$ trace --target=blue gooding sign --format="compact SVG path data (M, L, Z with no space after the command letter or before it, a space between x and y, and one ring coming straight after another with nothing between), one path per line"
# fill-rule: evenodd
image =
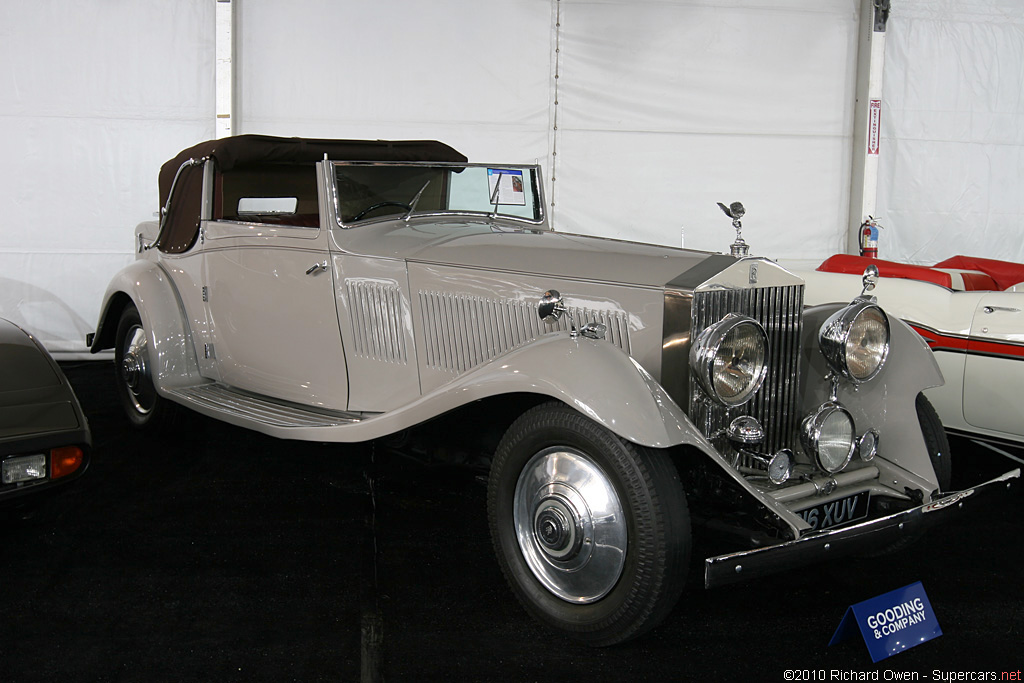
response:
M835 644L851 636L855 628L859 628L874 663L941 635L943 635L921 582L912 584L851 606L847 610L829 645Z

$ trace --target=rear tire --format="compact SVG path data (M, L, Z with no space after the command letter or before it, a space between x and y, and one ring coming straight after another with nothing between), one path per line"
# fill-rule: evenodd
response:
M488 516L497 559L512 589L525 608L540 621L570 637L594 646L611 645L639 636L668 616L683 588L691 547L690 526L684 491L669 455L629 443L561 402L538 405L518 418L503 437L492 463L488 488Z
M152 361L153 355L148 336L143 326L140 315L134 305L129 304L122 313L117 327L115 353L115 382L119 400L126 415L134 427L140 429L158 429L170 426L177 411L177 405L158 395L152 379Z

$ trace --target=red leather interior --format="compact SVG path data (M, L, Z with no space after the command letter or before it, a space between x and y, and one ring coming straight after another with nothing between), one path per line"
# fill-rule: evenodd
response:
M960 289L959 282L955 283L951 274L940 269L955 270L963 278L963 291L1000 291L1024 281L1024 264L965 256L956 256L931 266L920 266L845 254L837 254L827 259L818 267L817 271L851 274L862 274L866 265L873 264L878 267L880 276L931 282L949 288Z
M1015 263L997 260L958 255L936 264L936 268L948 268L980 271L987 274L993 279L998 290L1004 290L1016 284L1024 282L1024 264Z
M950 274L924 266L918 266L846 254L837 254L830 257L817 268L818 271L862 275L867 265L875 265L879 270L879 276L884 277L900 278L930 282L949 288L953 287Z

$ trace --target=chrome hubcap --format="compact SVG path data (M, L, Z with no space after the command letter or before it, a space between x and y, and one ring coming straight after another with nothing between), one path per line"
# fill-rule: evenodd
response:
M627 546L627 532L624 510L610 481L601 469L583 453L562 447L545 450L532 457L522 472L516 485L513 513L519 546L532 573L549 591L566 601L585 604L597 601L609 593L618 581L624 565Z
M147 362L148 354L148 344L144 330L137 326L131 329L126 337L120 369L122 380L128 391L128 395L137 411L142 414L146 414L152 410L155 394L153 389Z
M142 373L142 365L138 358L134 355L127 355L123 358L122 365L122 375L125 382L132 391L137 391Z

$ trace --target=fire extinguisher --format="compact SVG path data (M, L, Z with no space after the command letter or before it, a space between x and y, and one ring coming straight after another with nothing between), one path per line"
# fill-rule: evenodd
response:
M859 243L860 245L860 256L871 258L878 258L878 244L879 230L882 226L871 216L869 216L860 227Z

